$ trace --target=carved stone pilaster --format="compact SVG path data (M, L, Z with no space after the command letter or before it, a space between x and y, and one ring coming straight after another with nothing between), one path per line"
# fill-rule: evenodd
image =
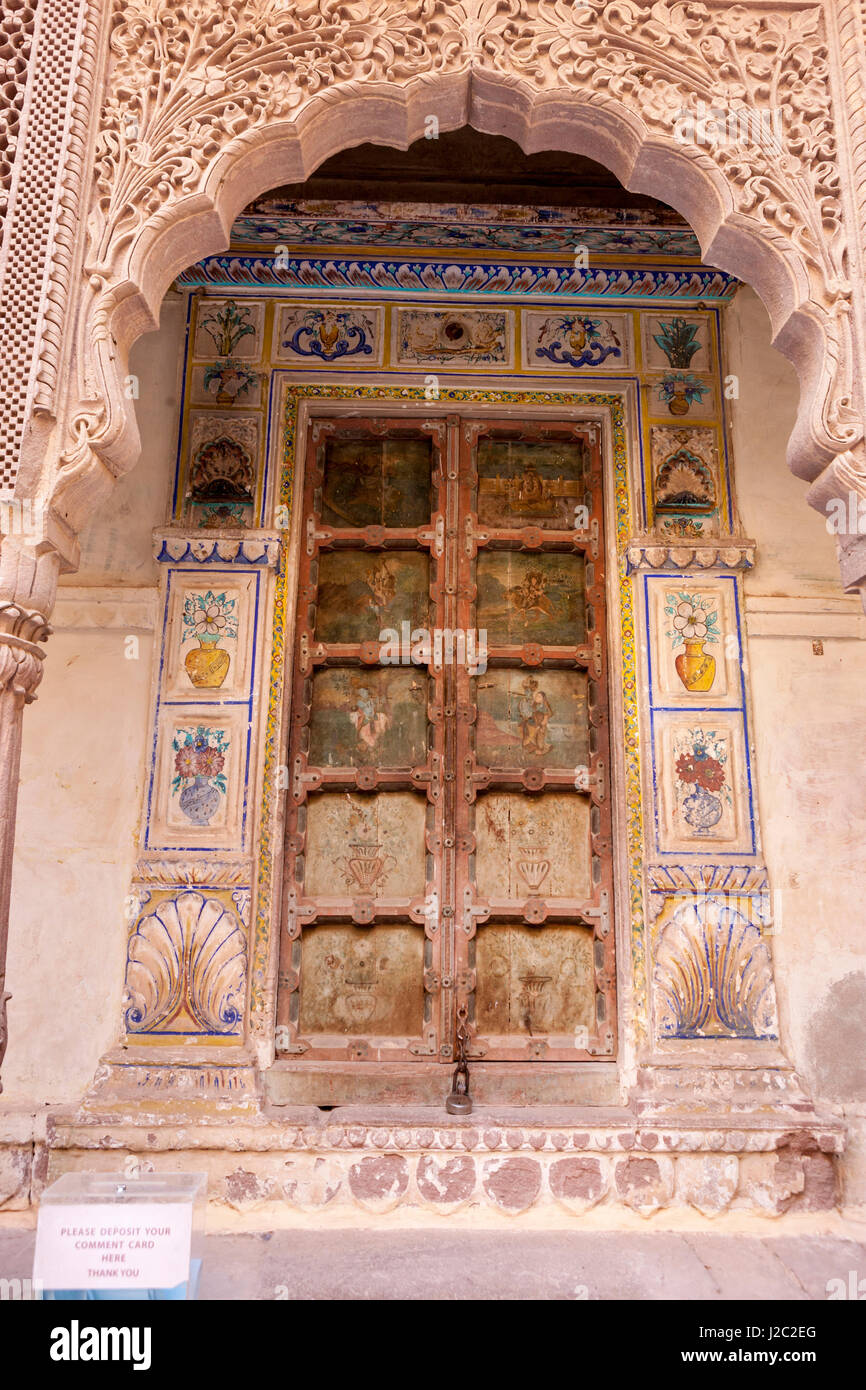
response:
M12 867L24 705L33 701L41 678L44 653L37 644L50 634L46 616L53 604L59 561L53 551L44 550L40 555L11 536L0 539L0 1066L5 1054L7 1041L5 969Z

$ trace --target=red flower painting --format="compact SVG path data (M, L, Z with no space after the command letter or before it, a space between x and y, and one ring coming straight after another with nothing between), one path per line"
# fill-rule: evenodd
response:
M682 782L695 784L711 792L719 792L725 785L725 773L722 764L716 759L706 754L693 753L679 755L676 764L677 775Z

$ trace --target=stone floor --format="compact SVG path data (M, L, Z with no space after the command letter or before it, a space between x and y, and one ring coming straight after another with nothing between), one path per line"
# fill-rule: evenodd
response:
M618 1232L444 1231L391 1231L321 1229L207 1236L201 1297L206 1299L395 1300L584 1300L711 1300L738 1299L827 1300L829 1280L860 1281L866 1294L866 1243L833 1235L762 1236L661 1231L643 1234ZM33 1230L0 1228L0 1278L28 1277L32 1269Z

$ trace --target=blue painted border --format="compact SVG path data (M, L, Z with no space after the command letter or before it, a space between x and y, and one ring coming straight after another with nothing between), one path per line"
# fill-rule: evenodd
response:
M206 572L209 579L215 573L224 573L230 580L238 578L238 570L223 563L223 569L203 571L201 567L189 568L174 566L168 571L160 636L160 649L151 746L151 767L148 785L143 843L143 850L162 850L168 852L225 853L226 846L165 844L151 841L151 821L157 769L156 755L161 711L165 708L181 709L188 708L198 711L228 707L247 706L246 752L241 760L243 767L243 789L240 842L235 848L242 851L245 841L249 800L249 777L251 758L252 717L261 592L261 570L250 567L241 572L254 574L255 580L251 618L252 639L248 677L248 695L244 697L209 702L204 706L200 700L176 698L166 699L162 695L166 658L166 636L172 596L172 585L175 575L192 575L201 580Z
M664 705L655 703L653 659L650 623L649 581L679 581L688 585L691 577L680 571L663 571L643 576L643 599L647 657L648 698L650 722L650 762L652 779L653 815L656 854L661 857L680 858L701 855L708 859L735 858L757 854L757 846L751 754L743 659L743 634L737 576L721 574L711 576L711 582L732 583L739 663L740 702L735 705ZM693 713L697 716L712 714L740 715L743 727L748 801L748 811L751 848L726 851L719 849L708 839L705 851L697 849L662 850L660 841L659 804L655 738L656 728L655 715L660 712ZM693 588L700 588L700 576L695 574ZM704 576L705 583L710 576Z

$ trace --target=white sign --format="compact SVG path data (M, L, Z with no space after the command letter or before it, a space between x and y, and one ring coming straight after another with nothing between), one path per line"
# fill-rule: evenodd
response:
M47 1289L172 1288L189 1278L192 1223L192 1203L120 1203L44 1204L39 1211L33 1278Z

